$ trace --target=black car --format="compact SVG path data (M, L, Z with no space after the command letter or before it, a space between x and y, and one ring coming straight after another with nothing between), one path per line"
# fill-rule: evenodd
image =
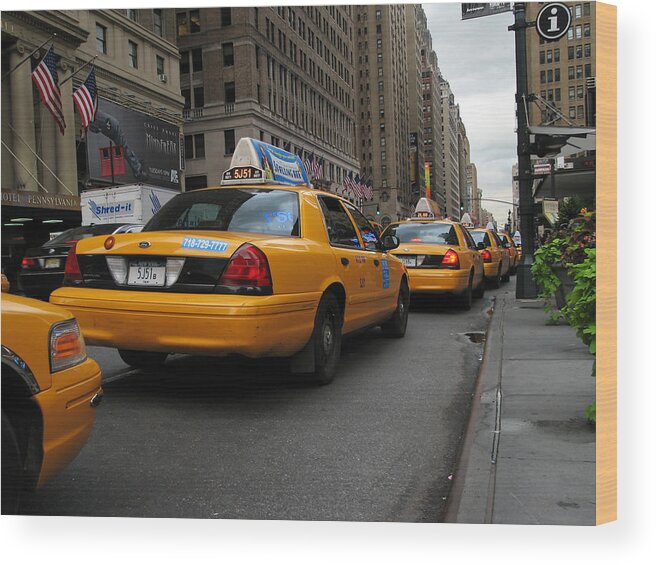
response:
M93 236L118 233L127 233L140 231L143 226L139 224L124 224L113 223L77 227L65 231L41 246L36 248L28 249L22 261L18 276L19 288L26 296L47 301L51 292L62 285L66 260L69 251L76 241Z

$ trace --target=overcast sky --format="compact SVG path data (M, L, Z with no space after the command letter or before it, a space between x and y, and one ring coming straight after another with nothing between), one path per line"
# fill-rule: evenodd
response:
M423 4L441 72L449 83L462 117L470 144L471 160L477 167L479 188L483 189L483 197L512 201L512 167L517 159L514 104L514 97L516 89L515 76L514 34L506 30L513 21L512 12L461 21L461 3L441 3ZM482 207L493 213L499 224L505 223L510 205L483 201Z

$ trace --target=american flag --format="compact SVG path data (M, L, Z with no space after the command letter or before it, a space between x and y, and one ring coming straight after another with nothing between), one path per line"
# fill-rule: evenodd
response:
M84 82L73 94L73 98L81 118L81 127L82 133L86 130L91 122L95 120L96 115L98 108L98 100L95 73L95 69L92 69Z
M359 174L356 174L356 175L353 181L353 187L357 196L361 198L363 197L362 186Z
M39 91L42 102L51 113L57 123L61 133L63 135L66 126L62 108L61 95L56 67L56 63L54 51L54 46L50 48L32 73L32 78L36 86Z
M324 159L320 157L315 160L315 178L320 179L324 178L323 163Z
M367 180L362 182L363 190L362 189L364 199L367 200L372 200L373 198L373 186L370 180L368 178Z
M313 171L313 167L314 155L312 152L310 155L305 158L304 165L306 170L310 178L314 178Z

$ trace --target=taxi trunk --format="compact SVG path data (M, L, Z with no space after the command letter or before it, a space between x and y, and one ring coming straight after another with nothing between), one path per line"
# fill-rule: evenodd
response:
M276 236L258 234L198 231L175 231L147 232L89 239L79 242L67 265L67 285L51 294L50 302L71 310L78 319L88 343L132 350L218 355L237 353L252 357L292 355L303 347L311 335L318 294L274 294L274 283L267 257L257 245L276 248Z
M439 244L424 244L402 243L399 248L392 252L395 256L402 260L408 271L410 290L415 293L424 292L441 292L458 294L466 290L469 280L469 271L462 268L457 251L452 246Z

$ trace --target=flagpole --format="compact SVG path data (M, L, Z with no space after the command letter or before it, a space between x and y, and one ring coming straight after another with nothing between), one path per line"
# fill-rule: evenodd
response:
M50 37L35 49L24 59L7 72L6 74L2 76L1 80L5 80L7 77L21 66L27 61L37 52L42 48L58 34L53 33Z
M94 57L79 68L68 77L61 81L59 84L62 85L73 78L73 77L90 64L99 56L94 56Z

